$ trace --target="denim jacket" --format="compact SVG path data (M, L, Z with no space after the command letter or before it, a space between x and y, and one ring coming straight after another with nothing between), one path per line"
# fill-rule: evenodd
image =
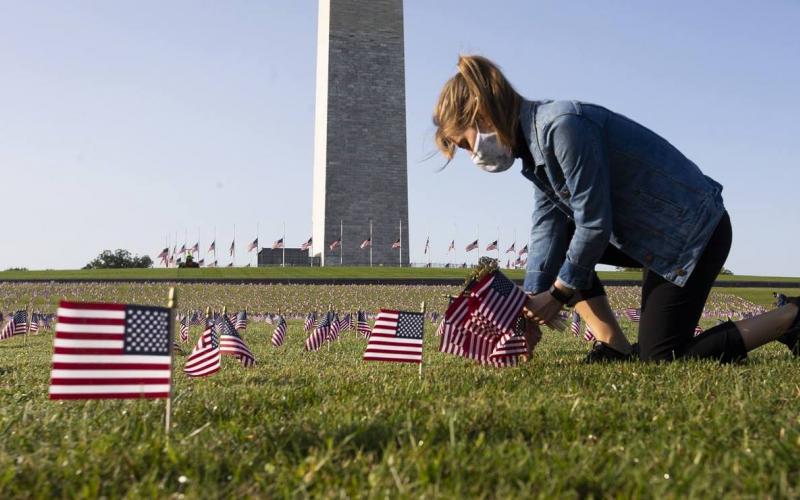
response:
M590 286L593 270L609 243L676 285L683 286L691 275L703 251L725 210L721 194L722 186L701 172L697 166L667 141L640 124L600 106L572 101L523 101L520 111L520 125L531 154L523 163L522 174L534 183L534 205L529 255L524 287L526 291L536 293L548 289L557 277L573 288L584 289ZM576 228L569 239L569 227L572 222Z

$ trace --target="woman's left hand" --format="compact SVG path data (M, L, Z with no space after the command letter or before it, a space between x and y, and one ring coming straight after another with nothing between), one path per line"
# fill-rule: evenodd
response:
M531 319L541 325L549 324L554 320L561 309L563 305L551 295L549 291L545 291L528 297L524 307L525 316Z

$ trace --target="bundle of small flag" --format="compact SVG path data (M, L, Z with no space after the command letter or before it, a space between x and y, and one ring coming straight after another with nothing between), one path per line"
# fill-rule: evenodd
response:
M524 336L525 322L521 315L526 298L524 292L506 277L497 267L497 263L493 259L483 258L475 275L461 294L452 299L437 332L440 337L440 351L474 360L479 363L500 366L512 366L517 364L522 356L527 356L534 346L529 346Z

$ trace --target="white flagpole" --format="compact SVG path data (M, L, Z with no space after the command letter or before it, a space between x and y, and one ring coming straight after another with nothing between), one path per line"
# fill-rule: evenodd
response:
M370 244L369 249L370 267L373 267L373 226L372 219L370 219L370 231L369 238L370 238L369 242Z
M431 256L430 235L430 227L428 224L428 229L426 239L426 251L428 258L428 267L431 267Z
M477 249L477 254L476 265L479 263L480 259L481 249L480 251L481 245L481 244L479 236L479 224L476 228Z
M425 318L426 309L424 300L421 304L422 320L422 329L423 327L422 335L423 345L424 343ZM418 375L420 380L422 379L423 365L423 358L421 355L421 360L419 364L419 370Z
M399 222L399 240L400 244L399 251L399 267L402 267L402 219L400 219Z
M455 267L457 260L457 247L454 242L457 237L457 227L454 223L454 229L453 250L453 267Z
M165 439L168 440L169 436L171 420L172 381L173 377L172 371L173 369L173 335L169 335L168 341L169 347L170 369L170 382L165 411ZM168 308L170 309L169 330L170 333L174 333L176 298L176 292L174 287L169 288L168 303Z
M500 229L498 225L497 230L497 240L496 249L497 253L498 269L501 265L499 256L500 256L499 248L500 250Z

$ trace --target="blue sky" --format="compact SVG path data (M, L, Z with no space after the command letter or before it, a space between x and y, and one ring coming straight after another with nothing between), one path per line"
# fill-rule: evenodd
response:
M163 247L166 234L193 242L199 237L204 251L215 233L220 249L228 248L235 223L239 265L249 262L242 249L259 231L262 245L279 238L285 221L289 246L297 246L310 235L314 118L317 2L313 1L27 2L0 0L0 165L5 233L0 250L0 267L78 268L107 247L154 255ZM446 263L448 242L455 237L461 262L465 245L479 235L483 247L498 234L504 248L516 236L518 247L525 243L530 227L532 188L515 167L503 174L483 174L462 154L442 174L440 157L425 161L433 149L430 113L443 82L454 73L458 53L479 53L495 60L525 97L577 99L599 103L643 123L668 139L721 184L734 229L733 247L726 266L739 273L800 276L800 225L797 220L800 59L800 3L793 1L733 2L626 2L405 1L407 131L412 261L423 261L424 240L430 232L434 261Z

